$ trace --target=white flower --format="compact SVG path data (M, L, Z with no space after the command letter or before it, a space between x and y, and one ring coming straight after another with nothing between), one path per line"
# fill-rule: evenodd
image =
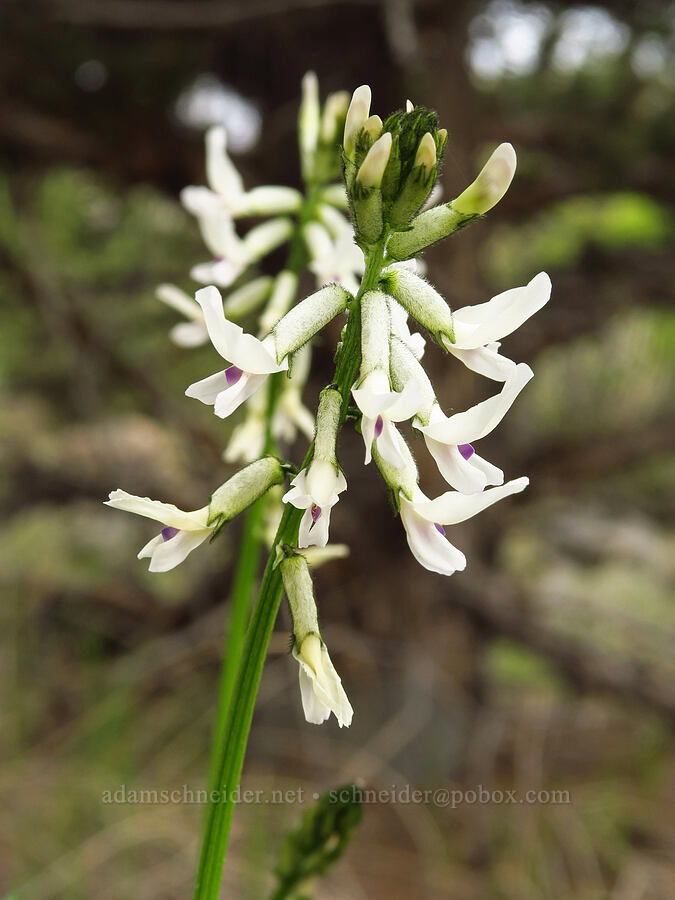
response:
M527 285L503 292L485 303L460 309L453 313L454 343L444 336L443 341L446 349L472 370L496 381L504 381L513 373L516 363L499 355L499 341L513 332L549 301L551 290L551 280L545 272L540 272Z
M411 501L403 492L399 493L401 518L405 529L409 547L413 555L421 565L430 571L445 575L464 570L466 563L465 555L446 539L444 526L463 522L505 497L522 491L530 481L526 476L497 487L489 488L481 493L465 495L455 491L448 491L434 500L427 498L418 486L414 488Z
M309 267L316 277L317 287L333 282L341 285L353 295L358 291L359 279L365 268L365 263L362 251L356 244L351 228L342 230L338 236L332 240L326 228L317 223L311 223L304 228L305 239L311 256Z
M200 218L201 231L206 243L214 254L213 260L195 265L190 272L190 277L203 284L215 284L221 287L226 287L233 283L250 264L260 259L289 239L293 231L292 220L285 218L275 218L253 228L241 239L235 233L231 219L224 214L221 216Z
M195 398L208 405L214 405L215 414L224 419L261 387L270 373L282 371L288 369L288 361L285 357L281 363L277 362L274 339L270 335L262 341L243 332L242 328L227 320L224 315L221 295L216 287L210 286L197 291L196 299L202 309L211 342L220 355L231 364L228 368L191 385L185 392L187 396Z
M176 506L147 498L138 497L118 489L110 493L106 505L150 518L163 524L161 532L143 547L138 554L138 559L150 557L149 570L153 572L164 572L172 569L183 561L191 551L200 545L210 536L214 526L207 526L209 507L187 512L180 510Z
M423 401L422 392L419 385L413 380L409 381L401 392L392 391L387 373L380 369L375 369L362 380L359 385L352 388L353 397L362 414L361 429L365 447L365 464L369 464L372 457L372 446L375 441L379 453L385 461L396 467L401 467L404 463L400 449L400 438L393 423L407 420L418 412Z
M522 363L515 367L512 373L507 379L501 392L466 411L446 417L437 403L433 405L428 423L424 424L417 419L412 425L422 432L429 451L436 461L440 472L448 483L457 490L465 494L480 492L487 485L501 485L504 479L503 472L482 458L475 452L472 442L483 438L498 425L521 391L534 374L528 364Z
M190 321L178 323L170 331L170 337L177 345L185 347L194 347L202 345L208 341L208 336L201 307L193 298L176 286L171 284L160 284L156 290L157 298L184 315Z
M297 508L305 510L299 529L298 546L302 548L313 546L325 547L328 540L331 508L339 501L339 494L347 488L346 480L336 463L323 459L314 459L306 470L302 470L291 482L292 488L282 498L284 503L290 503Z
M305 637L299 650L297 645L293 647L292 654L299 664L299 681L304 714L307 721L313 724L321 724L329 718L331 711L335 716L340 727L350 727L353 715L353 711L338 675L333 665L325 645L317 634L310 634Z
M297 211L302 203L302 196L297 190L288 187L264 186L245 192L243 180L227 153L227 141L225 129L219 125L209 129L206 134L206 164L208 188L190 187L184 189L180 197L187 209L201 219L224 214L233 217L277 214Z

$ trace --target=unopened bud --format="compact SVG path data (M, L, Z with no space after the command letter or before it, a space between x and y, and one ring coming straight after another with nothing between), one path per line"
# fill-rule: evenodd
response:
M414 111L415 107L413 102L409 99L407 99L406 104L406 113L410 113Z
M481 215L487 212L499 202L506 192L512 181L516 168L517 159L513 146L509 143L502 143L493 153L473 183L457 198L452 203L452 207L462 215Z
M319 136L320 120L319 93L318 79L314 72L307 72L302 80L302 99L298 117L299 143L303 176L306 180L313 175L316 151Z
M346 156L353 161L357 137L369 115L372 94L369 85L362 85L354 91L346 116L343 144Z
M426 132L423 136L418 146L414 162L414 167L423 166L428 177L437 161L436 150L436 144L430 132Z
M345 91L340 91L329 95L326 99L322 113L320 131L321 141L332 146L338 144L341 136L337 132L339 124L344 122L349 103L349 94Z
M357 180L363 188L379 188L390 156L392 144L392 135L387 132L377 139L368 152L357 174Z
M363 130L369 135L373 142L377 140L382 133L383 125L382 119L377 115L371 115L366 121L363 126Z

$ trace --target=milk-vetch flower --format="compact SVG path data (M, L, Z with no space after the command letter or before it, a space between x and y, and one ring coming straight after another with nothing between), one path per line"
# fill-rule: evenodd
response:
M408 420L419 411L423 401L422 391L416 381L410 380L399 393L392 389L389 371L391 320L388 301L385 295L378 291L368 291L362 299L361 368L359 380L352 386L352 394L356 404L362 414L361 431L365 447L365 465L371 461L374 442L381 456L393 466L403 465L399 448L399 440L394 423Z
M448 491L432 501L415 485L410 499L402 491L399 495L401 520L404 526L409 547L413 555L421 565L430 571L448 576L466 567L466 559L463 553L446 539L444 526L456 524L465 521L506 496L521 492L530 481L525 477L508 482L502 486L489 488L481 493L467 495L454 491Z
M353 717L353 709L343 688L341 680L331 661L327 648L319 636L313 633L307 635L298 649L297 641L293 646L292 654L299 664L299 683L304 714L307 722L314 724L322 724L333 712L340 727L349 727Z
M516 363L500 355L499 350L501 339L511 334L548 302L551 292L551 280L545 272L540 272L527 285L505 291L485 303L461 308L453 313L454 343L444 336L443 342L447 350L472 370L496 381L505 381L514 371Z
M293 621L294 632L292 654L299 665L299 682L304 713L307 721L313 724L322 724L333 713L341 727L351 725L353 713L352 708L320 634L313 585L307 561L303 555L279 549L281 557L279 566Z
M339 501L339 494L346 490L347 484L343 473L330 462L325 460L314 460L306 470L302 470L291 482L292 488L282 497L283 501L305 511L299 527L298 546L304 548L311 546L325 547L328 541L331 509Z
M283 497L283 501L305 511L299 527L298 546L304 548L311 546L325 547L328 540L331 508L339 501L339 494L346 490L347 484L336 458L336 444L342 400L338 391L329 388L322 390L317 413L317 421L313 457L308 467L300 471L291 483L292 487Z
M153 572L165 572L171 570L185 559L191 551L203 543L212 533L214 527L207 524L209 507L187 512L180 510L176 506L147 498L139 497L118 489L110 493L106 505L152 519L163 524L161 532L144 546L138 554L138 558L150 558L149 570Z
M225 318L221 296L217 288L210 286L196 292L196 299L203 311L205 322L212 344L221 356L232 364L228 368L190 385L185 392L187 396L195 398L208 405L213 405L217 416L224 418L231 414L236 408L261 387L270 373L285 371L288 367L287 359L277 362L274 340L271 335L261 341L251 335L245 334L240 326L236 325Z
M412 424L423 434L427 448L436 461L440 472L448 483L458 491L469 494L481 491L487 485L499 485L503 483L503 472L477 454L472 443L486 436L498 425L521 391L534 374L528 364L522 363L516 366L505 382L501 392L464 412L457 413L448 417L444 415L438 403L433 404L428 421L424 423L417 419Z

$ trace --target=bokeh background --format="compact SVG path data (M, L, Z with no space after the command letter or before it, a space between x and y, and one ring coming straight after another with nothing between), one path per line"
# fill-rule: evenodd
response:
M191 287L186 272L204 255L195 225L176 202L182 185L203 182L203 129L223 121L247 185L299 182L294 135L300 77L312 67L324 92L371 83L380 114L409 98L437 108L451 135L442 180L448 198L468 183L489 148L506 139L517 147L520 168L508 196L488 217L428 254L429 274L454 307L477 302L547 269L555 284L551 303L508 340L508 356L531 362L537 375L483 451L512 477L529 473L531 488L451 532L470 560L466 572L445 580L416 566L375 470L363 468L359 435L345 435L340 452L351 489L334 512L332 538L351 544L351 556L316 572L323 631L357 713L350 730L304 724L294 662L287 655L289 618L282 608L254 722L243 786L320 791L357 777L370 787L568 791L567 804L371 804L347 856L317 888L317 898L661 900L675 896L673 609L672 465L667 430L675 337L673 310L674 6L647 0L596 3L278 0L96 0L45 0L2 4L0 71L0 641L1 647L0 888L30 900L139 897L160 900L190 896L202 810L191 804L104 804L103 790L203 787L237 528L167 576L151 576L134 555L152 533L151 523L104 508L101 501L116 486L194 508L231 472L219 458L231 425L182 395L186 385L213 370L213 350L184 351L167 340L175 316L153 297L160 280ZM266 897L282 832L300 819L300 804L246 805L237 810L223 896L245 900ZM487 396L493 387L430 349L427 358L445 408L461 409ZM330 340L320 347L305 399L311 407L331 370ZM420 448L424 487L432 493L442 485Z

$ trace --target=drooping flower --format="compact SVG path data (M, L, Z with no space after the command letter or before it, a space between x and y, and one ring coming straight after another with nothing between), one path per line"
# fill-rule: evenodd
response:
M489 434L501 421L521 391L534 374L528 364L522 363L517 365L506 380L500 393L477 404L469 410L446 417L437 402L432 405L428 421L424 423L417 419L412 424L423 434L427 448L435 460L440 472L448 483L463 494L471 494L482 491L487 485L502 485L504 478L502 471L482 458L475 451L473 443Z
M313 724L322 724L333 713L341 727L351 725L353 711L324 643L320 635L314 590L307 560L303 555L288 549L278 548L280 557L279 566L293 621L293 643L292 654L299 664L299 682L304 713L307 721Z
M223 310L222 298L216 287L210 286L196 292L196 299L203 311L206 327L213 345L220 355L231 364L228 368L190 385L185 392L187 396L195 398L208 405L213 405L216 416L225 418L261 387L270 373L284 371L289 367L286 357L278 364L273 336L269 336L262 341L243 332L242 328L226 319Z
M524 490L529 482L529 478L523 477L475 494L467 495L454 491L448 491L432 501L415 485L410 500L402 490L399 495L401 520L404 526L409 547L413 555L421 565L430 571L448 576L466 567L466 559L463 553L447 540L444 526L458 524L470 518L501 499Z
M307 722L314 724L322 724L333 712L340 727L349 727L353 717L353 709L343 688L341 680L334 667L325 644L317 634L311 633L305 637L299 649L296 642L291 653L299 665L299 683L304 714Z
M123 490L118 489L110 493L106 505L140 515L160 522L163 526L161 532L144 546L138 554L138 559L150 558L149 571L154 572L165 572L172 569L183 561L191 551L200 545L211 535L214 526L207 524L209 510L208 506L198 510L186 512L179 509L174 505L132 495Z

